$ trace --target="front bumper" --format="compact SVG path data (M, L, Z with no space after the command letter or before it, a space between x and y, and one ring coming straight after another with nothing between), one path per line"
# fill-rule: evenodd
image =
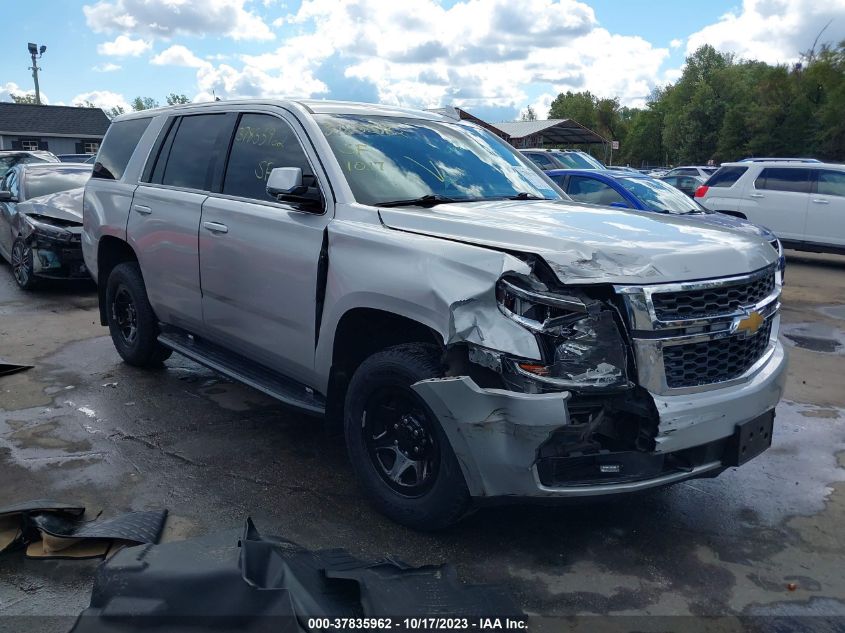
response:
M575 485L543 485L538 469L538 450L555 432L570 423L568 408L569 392L528 394L497 389L483 389L467 376L420 381L412 386L438 418L460 464L471 494L475 497L524 497L553 498L590 497L638 491L717 472L728 466L713 450L701 453L716 457L682 470L666 471L632 481ZM733 435L735 427L773 409L780 398L786 378L786 356L782 346L778 341L767 361L743 383L699 393L668 396L653 396L660 418L655 451L649 455L668 455L707 444L716 449Z
M78 237L74 239L65 241L46 238L34 233L30 238L33 256L33 271L36 277L54 279L89 279L90 275L84 261L81 246Z

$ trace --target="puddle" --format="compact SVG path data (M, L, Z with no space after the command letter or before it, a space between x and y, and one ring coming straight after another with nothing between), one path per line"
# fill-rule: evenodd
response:
M798 323L782 325L781 332L784 338L795 347L821 353L845 354L845 333L838 329L823 323Z

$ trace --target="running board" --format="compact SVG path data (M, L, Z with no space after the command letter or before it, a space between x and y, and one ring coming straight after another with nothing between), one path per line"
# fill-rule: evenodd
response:
M324 415L326 406L324 398L312 389L275 371L214 344L182 332L169 329L159 335L158 340L164 346L187 357L200 364L237 381L252 387L289 406L318 415Z

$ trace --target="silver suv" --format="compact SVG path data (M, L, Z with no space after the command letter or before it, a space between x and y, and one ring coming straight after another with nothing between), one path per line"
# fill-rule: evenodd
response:
M427 112L352 103L265 100L219 102L132 113L112 121L84 195L84 255L99 286L101 318L125 362L144 367L159 365L174 351L265 392L298 409L342 424L352 465L364 491L379 509L401 523L426 530L448 526L483 501L519 498L557 499L633 492L694 477L713 476L762 452L770 445L775 407L785 379L785 353L777 338L781 281L776 250L758 236L681 217L574 204L527 159L484 129Z
M828 252L845 254L845 165L823 163L809 159L754 159L725 164L695 192L695 199L708 209L743 218L767 227L779 237L785 247L812 252Z

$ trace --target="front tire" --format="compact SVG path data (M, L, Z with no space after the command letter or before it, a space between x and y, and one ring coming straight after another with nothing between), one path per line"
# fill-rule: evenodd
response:
M33 259L33 252L31 246L25 243L22 238L16 238L13 244L11 255L11 266L13 275L18 286L23 290L33 290L37 284L37 279L34 272Z
M118 265L112 270L107 282L106 293L107 320L111 336L116 349L125 362L131 365L141 367L159 367L173 352L160 344L157 339L159 333L158 322L147 297L145 286L139 265L135 262L127 262Z
M353 375L346 396L344 424L347 446L353 469L367 496L375 507L394 521L419 530L438 530L452 525L468 512L470 497L461 469L448 440L437 419L425 403L410 386L418 381L443 376L436 346L421 344L403 344L386 349L371 356L362 363Z

